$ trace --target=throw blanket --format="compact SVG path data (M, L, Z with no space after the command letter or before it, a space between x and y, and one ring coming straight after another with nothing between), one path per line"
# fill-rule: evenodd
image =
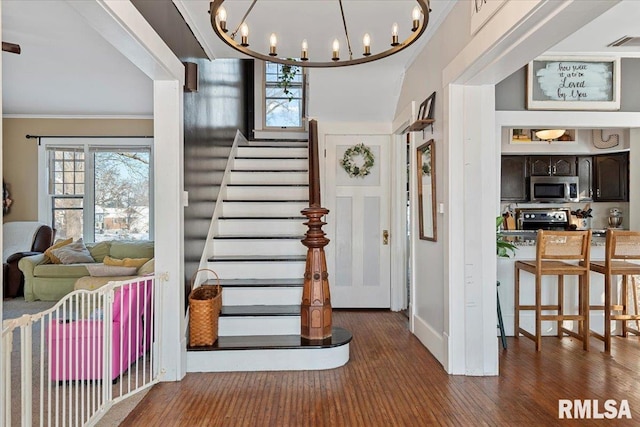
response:
M5 263L8 257L13 254L19 252L26 252L31 250L37 230L45 223L33 221L19 221L17 222L9 222L3 224L3 263Z

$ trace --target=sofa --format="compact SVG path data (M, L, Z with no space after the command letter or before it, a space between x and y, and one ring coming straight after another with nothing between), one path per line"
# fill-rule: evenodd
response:
M47 255L41 254L25 257L20 260L18 265L25 277L24 290L25 301L41 300L46 301L57 301L76 289L76 283L82 278L85 283L91 283L79 288L93 289L113 280L126 280L138 276L143 267L148 271L146 264L130 275L123 275L112 276L103 274L97 275L92 272L100 267L107 256L113 259L122 260L126 258L138 259L143 258L154 259L154 241L118 241L114 240L96 243L85 243L94 263L89 262L66 264L54 264Z
M27 256L36 255L43 252L52 245L55 233L53 229L46 224L34 221L18 221L14 222L8 222L3 224L3 294L4 298L14 298L23 294L24 277L18 266L19 260Z

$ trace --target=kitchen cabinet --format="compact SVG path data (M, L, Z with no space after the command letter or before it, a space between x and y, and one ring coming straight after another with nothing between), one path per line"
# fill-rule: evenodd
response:
M593 156L579 156L577 159L577 173L579 180L579 195L580 201L593 201L593 173L594 169L593 162L594 164Z
M628 188L628 164L629 160L627 151L622 153L616 153L594 156L594 191L593 197L594 201L629 201Z
M501 200L513 202L525 202L529 200L527 184L528 178L527 170L528 156L512 155L514 156L502 156L501 161Z
M529 156L530 170L530 176L576 176L576 156Z

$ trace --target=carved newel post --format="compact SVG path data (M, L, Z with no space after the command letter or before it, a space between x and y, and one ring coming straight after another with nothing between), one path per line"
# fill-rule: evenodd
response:
M308 230L302 242L308 249L307 253L301 309L301 337L309 339L324 339L332 336L332 312L328 276L324 248L329 242L321 227L327 223L322 221L322 217L330 212L327 208L312 206L301 211L308 219L306 223Z

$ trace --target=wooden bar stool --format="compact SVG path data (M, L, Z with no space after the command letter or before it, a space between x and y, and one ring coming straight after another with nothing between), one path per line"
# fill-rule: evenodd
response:
M605 352L609 354L611 347L611 320L622 322L621 336L626 337L629 332L640 336L640 331L627 326L628 321L633 320L637 323L639 319L636 288L634 275L640 275L640 265L626 260L640 260L640 232L608 229L606 235L605 260L591 263L590 270L604 275L604 305L591 305L590 310L604 310L604 336L591 330L591 335L604 341ZM619 304L613 304L612 297L612 276L622 275L622 285ZM628 305L629 295L629 279L630 275L632 284L632 299L634 303L634 314L630 314Z
M589 351L589 271L590 259L591 231L555 231L539 230L537 234L536 251L536 259L515 261L515 337L518 338L520 333L534 341L537 351L541 351L541 340L542 334L541 321L557 321L557 337L562 339L563 333L582 340L584 350ZM564 275L575 275L579 276L578 291L578 314L564 314L563 308L564 292ZM535 305L521 305L520 300L520 269L535 275ZM546 275L557 276L557 304L550 304L542 305L542 277ZM520 311L535 311L535 329L534 333L529 332L520 327ZM563 320L571 320L578 321L578 333L562 327ZM556 311L557 314L543 315L541 311Z

